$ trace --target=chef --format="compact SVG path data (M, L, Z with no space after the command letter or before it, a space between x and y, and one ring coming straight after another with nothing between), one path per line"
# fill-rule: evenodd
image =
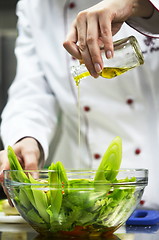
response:
M81 80L80 87L80 99L78 94L78 90L70 72L71 66L78 64L77 60L64 49L63 45L73 21L79 12L101 2L96 0L88 1L82 0L78 1L36 0L20 0L17 5L18 27L18 36L15 51L17 59L17 71L16 76L8 92L9 96L7 104L2 114L1 135L5 148L9 145L13 147L21 163L25 169L35 169L44 165L48 165L53 161L62 161L66 168L72 168L93 169L97 168L103 155L111 140L118 135L123 139L123 151L122 168L149 168L149 185L145 191L142 202L145 207L159 208L158 198L159 194L159 180L158 176L159 162L159 151L158 147L159 141L159 83L158 79L159 73L159 40L151 37L159 37L158 23L159 19L159 4L157 0L151 1L155 7L150 17L146 18L135 17L129 18L128 23L139 31L135 30L126 23L123 24L119 32L113 37L113 41L132 35L136 37L141 47L145 60L145 64L111 80L100 77L96 78L90 77ZM9 168L6 150L0 152L1 182L3 178L2 170ZM79 119L79 101L80 103L80 122ZM79 142L79 128L80 130L80 145ZM141 35L140 31L146 33ZM147 0L142 0L147 4Z

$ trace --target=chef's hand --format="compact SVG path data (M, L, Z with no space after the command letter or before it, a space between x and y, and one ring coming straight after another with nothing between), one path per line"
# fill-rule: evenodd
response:
M34 170L38 169L38 166L41 155L41 149L38 143L35 139L30 137L26 137L19 141L14 145L12 147L19 161L23 168L24 169L30 170ZM11 206L13 206L13 205L3 184L3 170L9 170L9 163L7 155L7 150L4 150L0 151L0 183L1 183L5 193Z
M120 29L122 25L129 17L133 16L146 17L150 17L153 13L153 7L148 0L105 0L79 13L74 21L65 41L63 44L67 51L73 56L78 59L82 59L90 73L93 77L97 77L101 71L103 67L102 59L100 52L100 44L105 50L106 56L109 60L109 58L113 57L113 47L112 36L116 34Z
M31 170L35 170L38 169L39 160L41 156L41 151L40 147L38 143L35 139L30 137L26 137L19 141L14 145L12 147L15 152L16 156L17 156L19 161L22 166L23 169ZM3 170L8 170L9 168L9 163L7 155L7 150L2 150L4 151L0 151L0 182L3 182Z

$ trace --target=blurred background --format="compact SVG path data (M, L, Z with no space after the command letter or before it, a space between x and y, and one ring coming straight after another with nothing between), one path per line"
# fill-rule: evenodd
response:
M17 33L16 28L16 24L17 20L15 12L17 0L0 0L0 115L2 111L7 100L7 91L10 85L14 78L16 70L16 61L15 57L14 52L15 41ZM2 190L1 185L0 188L0 199L6 198L5 197L5 195ZM4 149L0 138L0 150Z
M16 61L14 53L14 49L16 36L17 35L16 28L16 24L17 20L15 12L17 0L0 0L0 114L7 100L7 90L14 78L16 69ZM2 143L0 138L0 151L3 147Z

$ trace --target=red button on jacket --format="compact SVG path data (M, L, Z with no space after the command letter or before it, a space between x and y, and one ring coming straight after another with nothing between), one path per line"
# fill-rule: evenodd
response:
M135 151L135 154L138 155L141 153L141 149L137 148Z
M88 106L84 106L84 111L88 112L89 110L90 112L90 107Z
M95 153L94 156L95 159L97 159L101 158L101 155L97 153Z
M70 10L71 9L75 7L76 6L74 2L71 2L69 5Z
M132 98L128 98L130 99L127 99L126 103L130 105L133 104L134 100Z

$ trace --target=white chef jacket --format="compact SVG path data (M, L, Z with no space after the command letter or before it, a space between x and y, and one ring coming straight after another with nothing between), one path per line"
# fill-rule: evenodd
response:
M159 59L159 41L143 35L124 24L121 30L115 35L114 40L133 35L138 39L145 58L145 64L111 80L100 77L97 80L91 77L81 80L80 89L80 116L81 131L80 150L78 142L78 91L70 72L71 66L77 64L77 60L73 59L66 51L63 47L63 42L73 20L78 12L100 1L94 0L90 1L80 0L81 1L55 0L23 0L18 2L17 13L19 18L18 25L19 36L16 43L15 53L17 57L17 72L15 80L9 90L9 97L7 105L4 110L2 116L1 134L5 147L13 144L18 140L26 136L31 136L38 140L43 148L47 166L52 161L62 161L66 168L81 168L88 169L97 168L103 155L111 140L116 136L120 136L123 141L123 154L122 167L127 168L145 168L149 169L149 185L146 189L143 199L148 206L154 206L159 208L159 180L158 176L159 166ZM153 29L151 35L159 37L158 24L159 20L159 16L156 9L151 19L145 19L143 24L139 27L136 22L144 20L138 18L134 19L130 19L129 23L148 34ZM159 8L158 0L153 2Z

